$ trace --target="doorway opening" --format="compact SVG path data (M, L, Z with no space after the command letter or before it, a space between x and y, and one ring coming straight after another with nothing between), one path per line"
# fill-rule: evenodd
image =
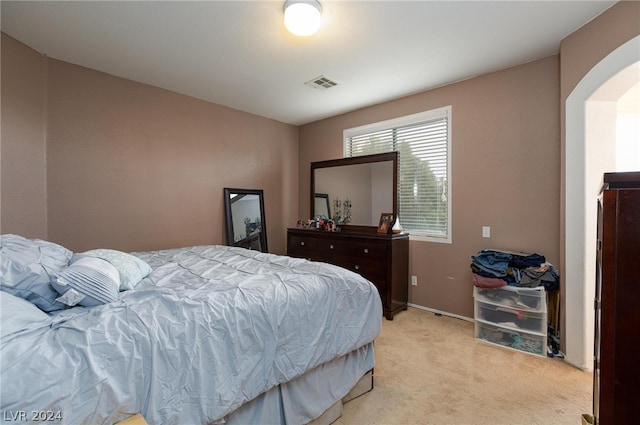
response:
M640 144L637 131L623 129L630 122L638 123L638 111L629 113L628 104L638 104L638 84L640 80L640 35L619 47L590 70L574 89L566 102L565 167L565 272L565 324L564 335L566 360L576 366L588 370L593 369L593 356L595 273L597 213L596 206L604 172L623 171L622 167L640 169L640 159L625 163L627 158L618 160L617 149L625 145L632 153Z

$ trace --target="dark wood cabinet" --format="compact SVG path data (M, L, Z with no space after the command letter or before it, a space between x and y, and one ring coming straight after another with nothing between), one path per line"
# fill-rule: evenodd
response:
M296 229L288 229L287 236L287 255L300 258L306 258L313 261L322 261L340 266L358 273L372 282L377 288L382 299L384 314L387 319L392 320L394 315L399 311L407 309L408 295L408 262L409 240L408 234L398 234L380 235L375 233L341 232L326 232L309 229Z
M640 172L628 173L605 173L602 192L598 202L598 231L596 276L593 411L595 424L605 425L629 424L638 422L638 413L636 404L640 398L640 294Z

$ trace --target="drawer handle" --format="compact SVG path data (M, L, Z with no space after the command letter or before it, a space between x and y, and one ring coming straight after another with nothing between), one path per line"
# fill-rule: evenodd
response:
M334 250L332 249L334 249L334 245L332 243L330 246L330 249Z
M365 248L364 251L365 254L368 254L369 252L368 248Z
M355 269L358 270L359 270L360 266L359 265L355 265Z
M302 245L300 246L304 246L305 244L305 243L303 240L300 244Z

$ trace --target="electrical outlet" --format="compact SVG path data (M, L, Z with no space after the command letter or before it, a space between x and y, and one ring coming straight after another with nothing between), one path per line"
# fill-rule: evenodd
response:
M411 285L413 286L417 286L417 276L411 276Z
M482 229L482 237L485 238L490 238L490 227L488 226L483 226Z

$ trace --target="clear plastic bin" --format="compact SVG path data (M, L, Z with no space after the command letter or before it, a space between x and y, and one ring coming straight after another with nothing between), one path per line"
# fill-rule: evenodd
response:
M507 307L517 308L522 311L529 311L546 312L546 292L543 287L529 288L524 288L512 286L506 286L498 288L482 288L474 287L474 298L485 303L490 303Z
M547 353L546 339L546 335L541 335L534 333L530 333L522 331L516 331L512 329L502 327L476 319L475 324L475 337L486 342L526 353L546 357Z
M523 309L507 307L506 306L483 302L476 299L475 304L475 318L496 324L496 325L516 330L520 330L542 334L546 334L547 322L546 312L534 311Z

